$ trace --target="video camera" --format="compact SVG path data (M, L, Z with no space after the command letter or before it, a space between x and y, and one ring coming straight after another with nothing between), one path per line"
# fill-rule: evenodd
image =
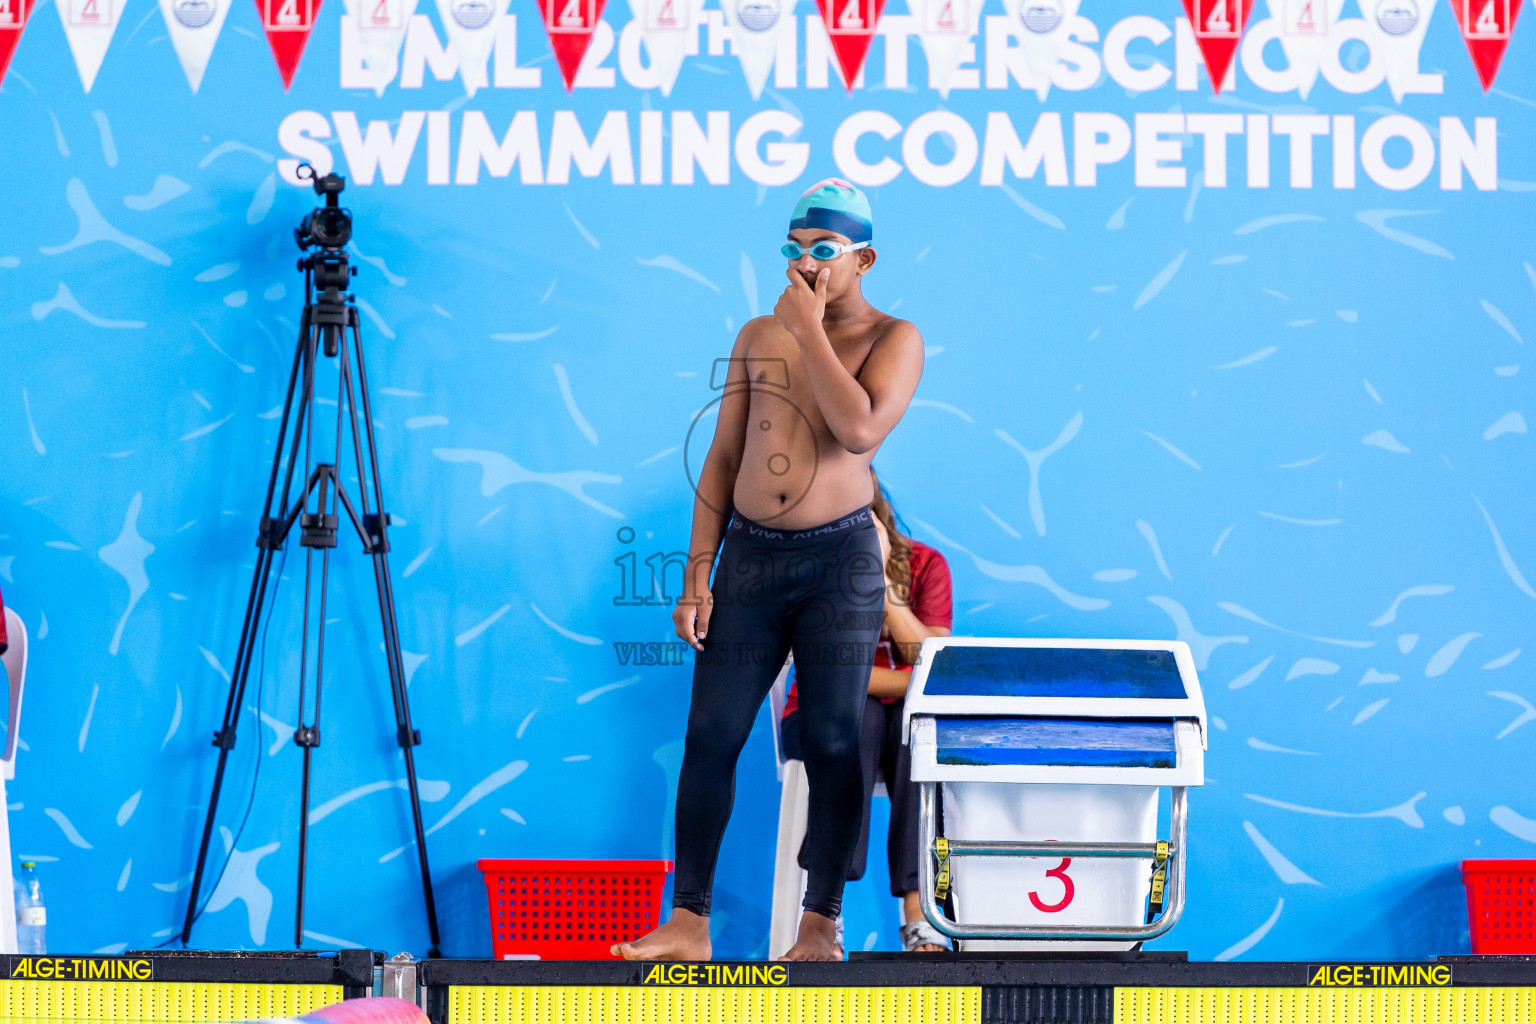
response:
M325 197L325 205L306 215L294 233L298 247L308 250L312 245L328 250L340 250L349 242L352 232L352 215L350 210L339 206L338 198L345 186L345 179L339 174L318 175L310 164L301 164L296 171L298 178L310 180L316 193Z
M326 356L335 357L341 332L356 313L347 305L351 297L343 293L357 269L351 265L345 248L352 236L352 212L338 204L338 198L345 186L345 178L335 173L319 175L310 164L301 164L295 173L302 180L310 180L316 194L325 196L325 204L306 215L294 232L296 243L306 253L298 262L298 268L306 273L307 321L319 331ZM311 286L317 294L309 301Z

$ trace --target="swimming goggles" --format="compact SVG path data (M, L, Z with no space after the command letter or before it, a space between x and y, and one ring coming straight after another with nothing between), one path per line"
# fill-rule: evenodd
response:
M820 240L805 248L792 241L787 241L780 249L782 255L791 260L799 260L808 252L814 259L824 262L832 260L845 253L871 246L871 241L844 244L828 240Z

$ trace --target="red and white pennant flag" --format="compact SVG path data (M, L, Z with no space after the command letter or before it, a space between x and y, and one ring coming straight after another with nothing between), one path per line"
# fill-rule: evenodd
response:
M1449 0L1454 11L1463 37L1485 92L1490 89L1498 71L1523 0Z
M124 0L56 0L65 35L85 91L90 91L121 18Z
M255 0L265 33L285 86L285 91L289 88L315 22L322 0Z
M876 29L885 0L817 0L824 25L845 84L850 94L861 70Z
M1252 0L1183 0L1192 29L1215 90L1219 92L1225 83L1252 7Z
M908 0L911 12L917 18L919 34L928 64L930 84L946 98L955 72L966 59L970 47L979 30L982 0Z
M12 56L24 29L32 7L32 0L0 0L0 82L2 82Z
M376 94L382 96L386 87L398 72L398 56L411 18L417 6L417 0L345 0L347 17L355 26L364 65Z
M572 89L576 75L602 13L605 0L538 0L550 42L568 92Z
M629 0L632 16L641 26L641 36L653 71L657 74L663 96L669 96L691 43L696 46L699 26L703 20L704 0Z
M1279 39L1295 79L1300 97L1305 99L1315 82L1328 47L1329 33L1340 18L1344 0L1266 0L1270 14L1279 24Z

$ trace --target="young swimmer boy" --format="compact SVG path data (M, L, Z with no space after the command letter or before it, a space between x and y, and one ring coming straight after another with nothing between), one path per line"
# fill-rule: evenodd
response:
M771 315L748 321L735 342L714 436L697 483L684 594L673 614L676 633L698 651L676 808L676 875L671 919L641 939L613 947L627 959L708 960L711 954L708 919L715 862L732 807L736 763L760 706L790 650L797 665L802 742L809 785L808 884L796 943L784 957L791 960L841 960L834 933L846 876L862 822L861 719L885 601L879 540L869 507L873 494L869 467L876 451L906 410L923 370L923 340L914 325L876 310L862 295L861 280L876 264L869 204L857 187L829 178L806 191L793 211L785 246L788 284Z

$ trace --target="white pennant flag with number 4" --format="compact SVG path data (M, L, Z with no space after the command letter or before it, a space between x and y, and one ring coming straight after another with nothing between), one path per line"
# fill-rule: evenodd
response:
M417 6L417 0L345 0L347 16L356 25L360 49L369 78L377 94L381 96L398 71L398 56L408 26Z
M198 90L231 4L231 0L159 0L159 5L168 29L171 42L194 94Z
M64 31L85 91L90 91L121 17L124 0L56 0Z
M1270 14L1279 23L1279 39L1294 77L1301 98L1305 99L1316 80L1328 43L1329 34L1342 12L1343 0L1267 0Z
M506 10L509 0L436 0L439 16L448 33L450 46L456 55L462 81L469 95L488 85L487 62L494 46L498 24Z
M1359 0L1360 9L1371 37L1372 49L1383 56L1386 78L1396 101L1401 103L1407 87L1419 74L1419 55L1436 0Z
M1006 9L1014 30L1018 36L1026 63L1029 68L1037 96L1042 102L1046 99L1062 45L1066 42L1079 9L1079 0L1005 0Z
M704 0L629 0L632 15L639 24L642 38L653 71L659 78L661 93L668 97L692 42L697 43L698 29L703 19Z
M787 34L792 38L795 32L794 8L796 0L720 0L731 34L732 48L742 67L753 100L759 97L775 64L781 40Z
M909 8L916 18L919 35L929 67L930 86L936 88L947 98L950 83L956 70L972 54L969 49L979 30L983 0L909 0Z

